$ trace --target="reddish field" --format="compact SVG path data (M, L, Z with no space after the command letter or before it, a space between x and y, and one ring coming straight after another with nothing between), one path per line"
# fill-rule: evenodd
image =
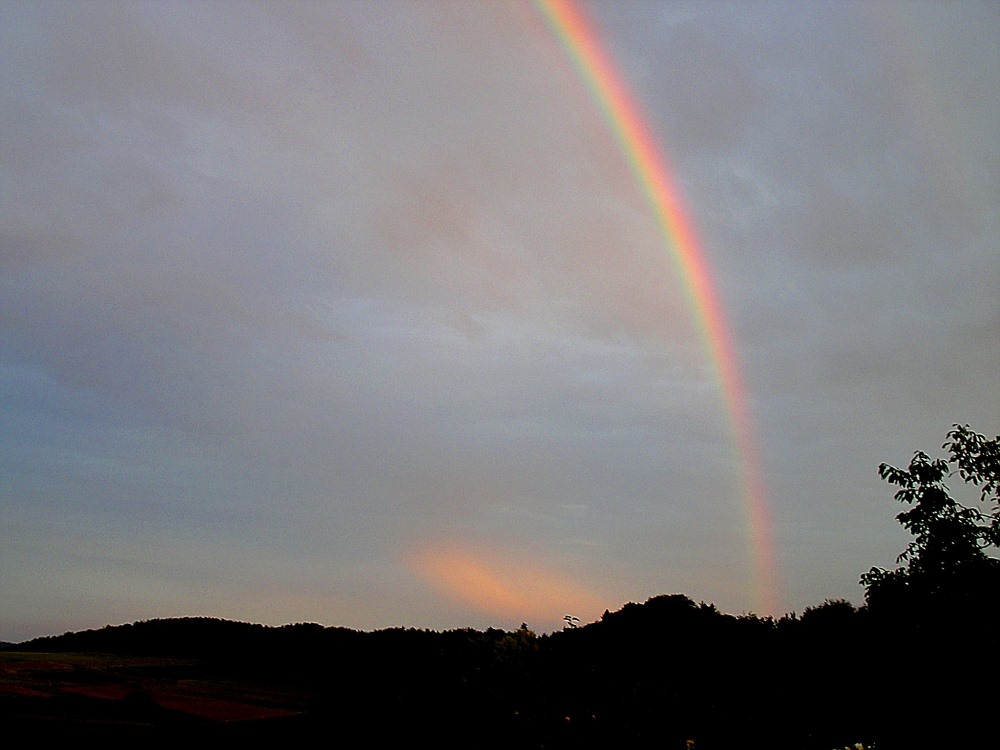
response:
M43 719L49 711L58 719L61 702L76 696L98 701L87 705L116 709L121 706L134 707L138 700L145 711L162 709L215 723L239 722L296 715L303 711L306 696L292 689L286 690L248 681L212 679L199 674L198 664L190 660L86 654L44 654L0 652L0 717L30 717L35 720Z

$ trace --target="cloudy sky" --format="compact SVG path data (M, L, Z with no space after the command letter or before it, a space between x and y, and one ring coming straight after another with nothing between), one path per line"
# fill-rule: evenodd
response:
M1000 95L1000 6L996 3L592 2L581 5L647 118L701 241L742 371L769 511L774 575L760 580L733 426L717 371L667 242L601 110L537 7L529 2L48 2L0 3L0 641L156 617L207 615L275 624L304 621L368 629L393 626L557 629L567 612L589 622L627 602L676 591L736 613L780 614L840 596L861 603L860 573L892 562L907 541L877 463L906 463L917 448L935 453L954 421L991 435L1000 432Z

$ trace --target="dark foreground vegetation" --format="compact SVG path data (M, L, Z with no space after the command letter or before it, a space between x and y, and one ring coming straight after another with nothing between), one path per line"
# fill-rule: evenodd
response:
M681 595L660 596L607 613L596 623L538 637L528 629L431 631L400 629L365 632L302 623L277 628L205 618L157 620L39 639L0 651L0 716L9 732L26 729L35 740L235 740L360 747L422 746L460 748L716 748L833 749L862 743L866 749L1000 747L994 719L1000 592L1000 564L987 554L1000 540L1000 511L997 507L1000 443L956 426L945 445L950 458L935 461L918 452L907 469L880 466L881 476L900 488L895 498L908 506L898 518L915 537L894 571L873 569L863 577L867 603L858 609L846 601L831 601L779 619L728 615ZM979 504L969 508L953 499L944 481L954 471L979 492Z

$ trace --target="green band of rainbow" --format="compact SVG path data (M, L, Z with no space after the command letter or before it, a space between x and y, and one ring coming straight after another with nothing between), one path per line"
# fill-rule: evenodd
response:
M761 614L775 614L777 582L768 506L745 389L719 296L713 283L709 265L670 174L666 159L651 135L641 109L630 95L624 82L584 14L572 0L535 0L538 9L562 44L606 119L652 210L667 249L677 268L701 336L719 378L722 395L731 422L741 470L742 488L755 579L753 599Z

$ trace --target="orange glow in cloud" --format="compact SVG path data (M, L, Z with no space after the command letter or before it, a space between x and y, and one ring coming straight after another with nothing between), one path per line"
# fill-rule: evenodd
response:
M409 557L411 568L422 578L451 599L470 606L481 613L511 621L532 621L556 624L567 613L580 617L583 622L595 621L608 606L605 599L568 578L549 569L537 560L530 560L519 554L495 549L473 552L466 548L450 545L443 545L421 551Z

